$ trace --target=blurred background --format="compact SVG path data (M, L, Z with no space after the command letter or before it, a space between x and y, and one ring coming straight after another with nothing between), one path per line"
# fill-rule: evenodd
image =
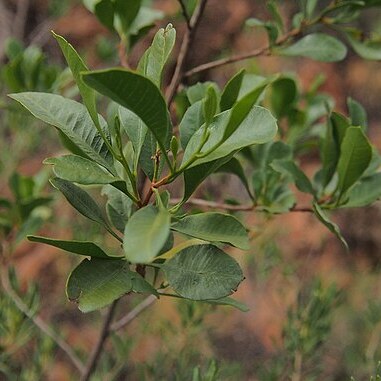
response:
M127 327L115 333L109 343L94 380L220 380L276 381L281 380L367 380L378 374L378 363L381 358L381 206L379 202L370 207L339 212L334 216L351 248L348 254L334 236L307 213L291 213L279 216L251 213L241 216L252 232L252 247L248 253L231 251L245 269L246 279L235 296L251 309L245 313L234 309L167 299L160 300ZM83 314L64 296L66 277L78 259L54 248L30 243L25 240L25 235L36 231L52 237L93 240L104 244L104 233L77 215L47 183L51 170L41 164L44 158L59 154L62 150L55 131L23 113L6 97L7 93L23 91L53 92L76 99L78 94L58 46L49 31L53 30L73 44L92 69L118 65L118 41L79 0L0 0L0 225L3 231L1 267L10 274L10 284L0 290L0 380L77 380L75 370L51 340L45 337L15 305L9 289L16 290L30 310L42 317L82 355L88 353L96 342L100 319L100 313ZM306 59L260 58L226 66L204 73L191 81L215 80L222 86L243 65L249 72L264 75L282 71L296 77L301 94L319 79L319 91L335 103L335 109L345 112L347 96L360 101L367 111L371 139L381 150L381 74L381 63L365 61L351 53L345 61L334 64L317 63ZM189 68L233 52L243 52L266 43L266 34L247 26L246 19L253 17L266 19L268 11L263 1L241 0L209 1L187 64ZM149 2L155 11L155 25L135 47L128 58L133 68L158 28L170 22L177 28L179 42L186 27L176 0L156 0ZM242 188L234 179L220 174L203 185L198 193L218 201L241 196ZM363 13L359 22L364 30L381 30L381 14L373 9ZM282 10L285 21L290 19L297 5L295 1L285 1ZM303 158L303 169L314 173L316 158L312 155ZM124 300L121 316L143 299L138 297ZM175 51L167 73L169 79L175 64Z

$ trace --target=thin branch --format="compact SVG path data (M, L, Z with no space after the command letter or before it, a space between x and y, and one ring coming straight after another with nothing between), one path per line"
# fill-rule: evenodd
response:
M96 345L87 363L84 371L82 374L81 381L89 381L95 369L104 347L104 345L111 331L110 330L111 323L116 309L117 304L119 299L118 299L113 302L109 308L105 317L101 331Z
M252 204L243 204L237 205L222 203L211 201L200 199L194 198L188 200L186 204L208 208L212 208L233 211L241 211L245 212L257 210L255 211L266 211L259 206L256 206ZM304 212L313 213L313 209L309 207L304 207L294 206L288 211L293 212ZM181 199L171 199L170 202L174 204L181 202Z
M10 283L8 274L5 268L4 270L1 271L1 281L3 289L13 302L18 309L23 313L45 334L53 340L53 341L67 356L80 373L83 373L85 370L85 366L73 350L69 344L65 341L39 316L34 314L22 300L14 289Z
M196 31L204 11L207 1L208 0L200 0L199 4L193 14L183 40L178 57L177 62L172 80L167 90L166 94L166 98L169 106L171 104L177 91L179 85L183 79L184 69L190 46L191 46Z
M261 56L268 56L271 54L271 50L272 46L268 45L245 53L235 55L225 58L209 62L198 66L184 73L184 77L189 77L195 74L212 69L218 67L256 57ZM291 38L295 38L302 33L302 27L293 29L279 38L273 46L279 46L285 43Z
M18 38L23 41L25 28L30 2L30 0L18 0L17 5L17 9L13 24L13 34Z
M111 325L110 330L111 331L117 331L123 328L128 325L136 318L146 309L154 303L157 299L154 295L150 295L139 304L131 311L126 315L118 321L117 321Z
M182 14L186 22L188 30L192 29L191 28L190 18L185 5L183 0L178 0L179 3L181 8Z

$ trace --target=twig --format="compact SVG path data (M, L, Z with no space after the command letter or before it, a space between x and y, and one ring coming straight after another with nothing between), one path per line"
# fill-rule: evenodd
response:
M222 203L211 201L200 199L195 198L187 200L187 204L193 205L202 207L220 209L234 211L251 211L255 210L260 211L266 211L259 206L256 206L252 204L243 204L237 205ZM288 211L293 212L306 212L313 213L312 208L308 207L302 207L294 206ZM172 199L169 201L173 204L181 203L181 199Z
M119 298L113 302L109 308L105 317L101 331L99 336L98 341L87 363L84 371L82 374L81 381L89 381L91 376L94 371L98 361L102 353L104 345L109 335L110 331L110 327L116 308Z
M18 39L23 40L26 21L27 19L28 12L30 0L18 0L17 5L17 9L13 24L13 33Z
M190 18L187 11L186 7L183 0L178 0L179 3L181 8L182 14L186 22L188 30L190 30L191 29Z
M255 57L267 55L271 55L271 48L272 48L269 44L265 46L245 53L235 55L225 58L209 62L195 67L196 68L191 69L184 73L184 77L189 77L201 72L214 68ZM281 45L290 39L296 37L302 33L302 27L293 29L279 38L274 45L275 46Z
M183 74L184 68L189 51L191 45L206 5L207 0L200 0L200 2L193 14L183 40L178 57L173 77L169 86L166 93L166 98L169 106L171 104L177 91L178 87L181 82L183 78Z
M11 285L9 279L7 271L5 269L1 271L1 280L2 286L7 295L9 296L17 308L23 313L45 334L51 338L54 342L67 356L80 373L83 373L85 370L85 366L67 342L62 339L57 333L55 333L43 319L37 315L34 314L25 304Z
M128 325L138 316L146 309L154 303L157 299L154 295L150 295L139 304L131 311L125 316L111 325L110 330L111 331L117 331L123 328Z

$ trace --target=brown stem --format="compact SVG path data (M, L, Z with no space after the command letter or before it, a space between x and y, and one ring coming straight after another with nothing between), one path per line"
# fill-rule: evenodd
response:
M139 304L131 311L125 316L111 325L110 330L113 331L117 331L123 328L129 324L139 315L146 309L156 301L157 299L154 295L150 295Z
M187 203L193 205L202 207L220 209L234 211L254 211L252 210L263 211L259 208L252 204L247 204L235 205L205 200L201 199L194 198L187 201ZM309 207L302 207L294 206L288 211L293 212L306 212L313 213L313 210ZM176 204L182 201L179 199L172 199L170 203Z
M82 374L81 381L89 381L95 369L104 347L104 345L111 331L110 327L112 322L112 321L116 308L119 298L113 302L109 308L105 317L101 331L96 345L86 365L86 368Z
M166 93L166 97L168 105L171 104L177 91L179 85L183 79L184 69L186 61L189 51L191 45L206 5L207 0L200 0L199 4L192 16L189 23L189 27L186 32L181 45L173 77L169 86Z
M185 5L183 0L178 0L179 3L181 8L182 14L186 22L188 30L190 30L191 29L190 18Z
M184 73L184 77L189 77L201 72L232 63L260 56L267 56L271 54L271 47L269 44L265 46L245 53L235 55L225 58L209 62L198 66ZM301 34L303 29L304 26L299 28L293 29L279 38L274 45L279 46L287 42L290 38L294 38Z
M85 367L81 360L78 357L69 344L64 340L56 333L50 327L43 319L31 311L28 307L19 296L13 288L10 283L8 275L7 269L5 266L1 272L1 283L4 290L7 295L13 302L18 309L24 314L45 334L53 340L53 341L67 356L80 373L84 373Z

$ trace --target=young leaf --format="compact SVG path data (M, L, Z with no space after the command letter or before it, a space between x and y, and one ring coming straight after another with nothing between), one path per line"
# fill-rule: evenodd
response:
M121 125L127 134L129 138L132 143L134 150L134 164L135 166L134 171L136 172L140 156L142 149L147 133L147 127L141 119L133 112L121 106L118 109L118 114L120 121Z
M34 242L43 243L63 250L71 253L98 258L107 259L113 259L113 257L109 256L98 246L92 242L84 241L78 241L70 240L72 241L54 239L46 237L36 236L30 235L27 237L29 241Z
M229 244L244 250L248 250L250 246L248 236L245 227L234 217L230 215L214 212L208 212L186 216L171 226L171 229L189 236L211 242L221 242Z
M73 46L69 43L61 36L52 32L54 37L57 41L63 53L73 75L75 81L77 85L82 98L83 102L87 109L95 125L99 128L101 128L99 123L98 114L96 108L96 101L95 92L83 82L82 78L80 73L88 70L88 68Z
M168 24L166 28L162 28L157 32L149 49L147 57L144 59L146 60L143 73L146 77L150 79L159 87L161 86L162 78L162 72L174 46L176 38L176 31L173 27L172 24Z
M166 141L169 134L169 121L166 103L162 95L153 82L141 75L124 69L109 69L98 71L88 72L83 74L84 82L102 94L110 98L119 104L133 112L144 122L147 127L154 135L162 149L165 150Z
M228 139L222 141L225 134L224 127L227 127L226 134L230 129L232 120L239 121L238 118L230 118L232 112L226 111L217 115L209 127L210 137L204 145L200 154L207 152L217 146L215 150L206 156L196 160L189 168L225 157L233 152L254 144L260 144L265 143L273 139L277 131L277 126L276 121L269 111L262 107L258 106L253 106L246 117L240 123L234 131ZM200 145L202 137L202 128L197 130L190 140L185 150L182 165L186 165L189 160L197 150Z
M241 268L235 260L221 250L212 245L199 245L186 248L173 258L168 261L162 266L169 284L180 296L193 300L198 300L219 299L227 296L233 293L244 279Z
M315 202L313 204L313 208L314 212L317 217L332 233L336 235L336 236L342 243L347 250L348 250L348 245L346 241L342 235L338 226L330 220L322 208Z
M59 178L55 178L50 180L53 186L61 192L72 206L84 216L91 220L96 222L100 224L109 229L108 224L103 215L101 210L89 194L77 186L68 181Z
M234 103L237 101L245 73L245 69L243 69L240 71L228 81L221 95L220 106L221 111L227 110L233 107Z
M334 62L343 60L347 54L347 50L344 44L337 39L329 35L321 33L316 33L312 34L309 34L290 46L284 48L280 48L275 51L279 54L289 56L300 56L310 58L318 61L329 62Z
M341 153L337 168L339 179L338 184L338 188L340 192L340 196L344 194L362 175L370 163L372 156L372 148L366 136L360 127L349 127L346 133L341 146Z
M106 210L109 220L112 224L117 229L122 233L124 232L126 224L131 213L132 203L131 199L122 192L115 188L111 186L106 185L102 190L102 195L107 195L108 200L106 204Z
M186 111L181 121L179 126L180 138L181 144L184 150L185 150L189 141L196 131L205 123L203 111L203 104L202 99L192 104Z
M351 97L347 98L347 103L351 121L352 126L359 126L366 130L368 126L367 115L366 111L362 105Z
M314 190L311 183L309 179L305 174L293 161L276 160L271 163L271 167L277 171L281 173L286 173L290 174L297 188L302 192L307 193L314 194Z
M85 313L93 311L104 307L111 303L125 294L132 291L132 277L133 273L128 269L128 263L124 260L104 260L95 258L90 260L86 259L81 262L71 273L67 281L66 291L68 299L77 303L80 310Z
M217 94L214 87L213 86L209 86L207 90L206 95L202 103L203 114L206 125L207 126L209 126L213 119L217 111L218 103Z
M154 206L150 205L138 210L138 211L131 217L126 226L124 236L123 246L126 258L133 263L148 263L153 261L166 242L170 232L170 216L168 212L164 210L157 210Z
M63 133L74 145L78 147L85 157L93 160L107 169L115 175L115 170L112 165L113 159L111 154L108 150L106 145L97 131L87 110L82 104L55 94L41 93L27 93L10 94L9 96L17 101L21 104L37 118L55 127ZM106 122L100 117L100 122L103 130L106 134Z
M67 155L59 157L45 159L43 164L50 164L54 166L53 170L57 177L72 182L84 185L99 184L110 184L117 181L124 181L121 179L113 176L97 164L92 161L76 155Z

